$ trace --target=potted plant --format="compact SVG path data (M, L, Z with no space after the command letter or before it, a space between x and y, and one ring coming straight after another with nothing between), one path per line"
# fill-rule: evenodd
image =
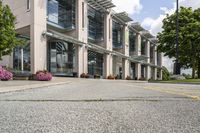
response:
M85 72L84 74L83 72L80 76L81 78L85 78L86 76Z
M100 75L99 74L95 74L94 77L96 79L100 79Z
M131 80L131 78L132 77L128 76L127 75L126 80Z
M107 78L107 79L112 80L116 79L115 78L115 76L109 75Z
M48 81L52 80L52 74L49 72L45 70L43 71L38 71L36 74L36 79L40 81Z

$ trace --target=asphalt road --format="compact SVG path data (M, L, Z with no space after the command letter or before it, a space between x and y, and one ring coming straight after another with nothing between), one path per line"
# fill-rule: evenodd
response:
M74 79L75 80L67 84L43 88L40 88L15 92L3 93L0 94L0 133L200 133L200 85L186 85L164 84L135 83L128 81L89 80Z

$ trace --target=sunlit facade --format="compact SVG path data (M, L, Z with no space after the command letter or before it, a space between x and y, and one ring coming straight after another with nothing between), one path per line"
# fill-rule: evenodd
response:
M28 40L26 45L22 47L16 47L11 56L2 57L4 60L0 62L3 65L7 65L17 71L24 71L32 73L35 73L39 70L47 70L56 76L64 76L68 77L79 76L84 73L88 74L91 78L98 75L101 78L107 78L110 74L120 79L125 79L129 77L134 80L162 79L162 53L157 53L157 41L152 35L137 23L132 20L125 12L117 13L111 9L116 6L109 0L101 1L103 0L19 0L15 1L11 0L4 0L4 3L9 5L14 13L17 17L16 30L20 37L23 36Z

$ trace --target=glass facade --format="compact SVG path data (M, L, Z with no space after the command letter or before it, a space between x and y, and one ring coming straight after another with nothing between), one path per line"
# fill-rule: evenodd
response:
M76 0L48 0L48 6L47 4L48 10L48 22L50 22L50 24L54 25L60 28L70 29L74 29L75 27L76 7L75 9L76 4Z
M14 48L13 55L13 67L15 71L25 71L29 72L31 67L30 54L30 43L28 43L22 46L16 46L18 47Z
M132 31L130 31L129 34L129 46L130 52L134 52L135 50L135 45L136 37L136 33Z
M103 74L103 54L102 54L95 52L89 50L88 53L88 74L93 75L98 75L102 76Z
M50 72L54 75L63 76L73 76L75 60L75 48L73 44L72 43L68 43L63 41L50 41L48 44L48 68Z
M89 6L88 7L88 33L89 41L92 41L96 42L103 41L104 37L104 13L100 12Z
M145 49L146 41L143 37L141 40L141 54L143 55L147 54L146 53Z
M131 63L131 73L132 77L130 78L135 79L136 79L136 66L135 68L136 64L132 62Z
M116 48L122 48L123 44L123 33L122 28L120 24L114 21L113 22L113 47Z

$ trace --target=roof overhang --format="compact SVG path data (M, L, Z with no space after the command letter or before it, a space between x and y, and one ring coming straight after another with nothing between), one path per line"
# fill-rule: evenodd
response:
M141 31L140 30L141 35L142 35L149 39L151 38L155 38L154 37L149 31L145 30Z
M150 41L155 44L159 43L158 42L158 39L154 37L149 39L151 40Z
M48 31L43 32L43 34L41 35L51 37L61 40L72 43L78 45L82 46L87 43L84 43L72 37L59 33L55 31L50 30Z
M116 13L114 14L115 16L116 17L123 21L125 23L132 21L133 21L132 18L129 17L128 14L129 13L123 12L119 13Z
M108 12L108 9L115 7L115 6L112 2L111 0L88 0L88 4L97 10L104 11L104 12Z
M89 49L97 50L98 52L103 53L107 53L108 54L112 52L113 51L110 51L102 47L92 43L88 43L88 45L87 45Z
M140 22L133 22L135 23L131 23L130 26L134 29L139 32L144 31L146 30L138 23Z

